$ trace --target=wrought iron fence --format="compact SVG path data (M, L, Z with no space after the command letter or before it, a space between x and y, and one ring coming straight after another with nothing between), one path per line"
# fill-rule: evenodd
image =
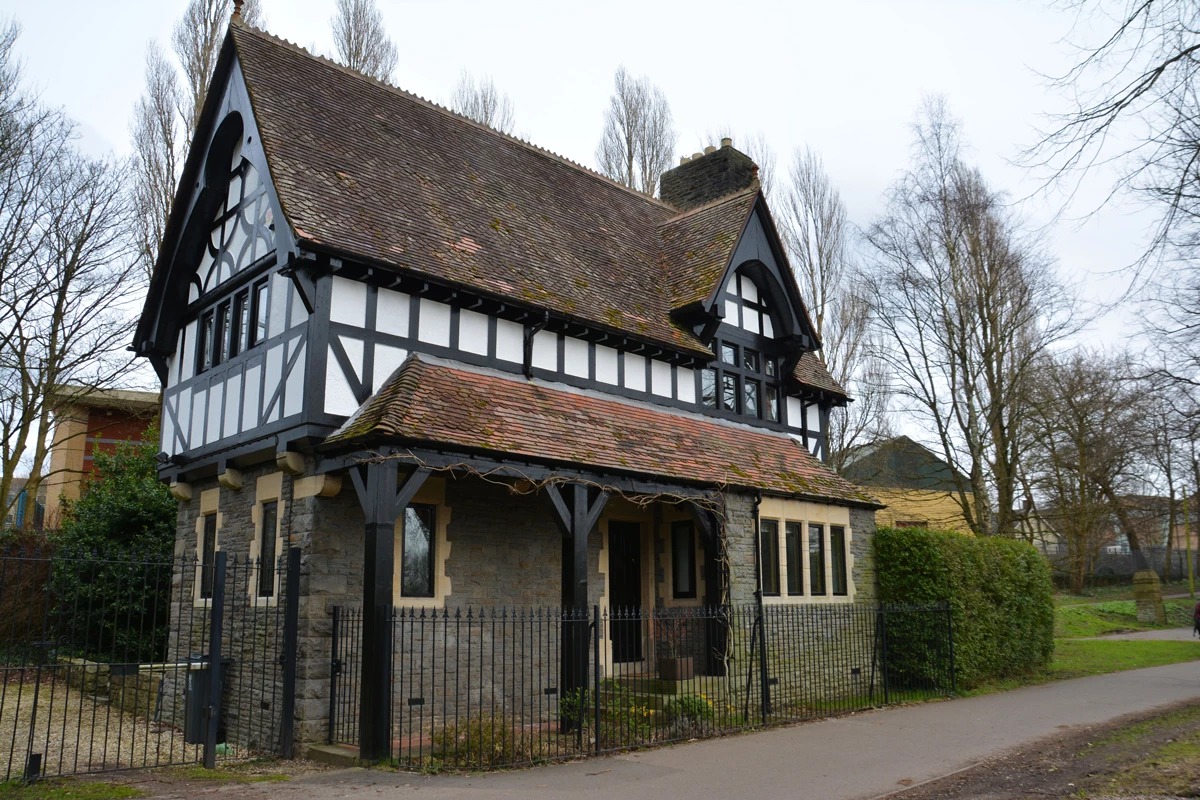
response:
M216 759L290 753L295 667L295 628L299 550L266 565L220 553L207 565L190 558L156 559L129 553L85 554L12 551L0 555L0 781L172 764L213 763Z
M477 769L518 765L723 734L747 728L791 722L948 693L955 689L950 609L944 606L754 605L734 607L653 609L592 609L589 613L554 609L395 609L392 618L392 754L402 765L417 768ZM359 663L362 621L358 610L335 609L329 741L350 744L358 743Z

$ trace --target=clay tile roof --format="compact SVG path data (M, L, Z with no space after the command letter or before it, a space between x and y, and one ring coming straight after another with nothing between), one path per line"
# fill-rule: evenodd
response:
M328 448L381 443L430 444L589 467L605 471L650 475L691 483L736 486L801 497L877 507L878 503L861 489L845 480L787 435L712 420L696 415L655 409L647 405L559 389L494 373L449 366L432 358L413 356L324 445Z
M848 393L830 374L822 359L815 352L805 352L799 360L793 374L796 380L804 385L845 398L849 397Z
M286 217L302 244L549 310L564 317L699 356L710 355L690 331L670 320L672 301L664 276L665 257L658 227L679 213L663 202L631 190L563 158L486 127L401 90L363 76L260 31L235 23L230 29L276 189ZM712 242L695 247L673 236L673 252L699 253ZM688 263L669 268L677 277ZM711 241L719 234L702 231Z
M729 264L740 236L759 194L758 184L749 189L687 212L664 222L659 227L666 265L666 281L672 308L680 308L690 304L704 302L711 296Z

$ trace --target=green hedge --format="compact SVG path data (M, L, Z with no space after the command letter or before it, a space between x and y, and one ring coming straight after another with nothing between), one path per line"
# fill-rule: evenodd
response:
M875 540L877 569L882 602L922 604L948 602L952 609L956 677L960 687L969 687L991 679L1024 675L1048 664L1053 654L1054 609L1052 576L1046 560L1029 544L996 537L976 537L957 533L915 528L878 528Z

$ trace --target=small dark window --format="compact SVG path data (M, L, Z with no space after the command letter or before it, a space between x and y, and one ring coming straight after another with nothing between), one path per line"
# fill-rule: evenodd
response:
M690 521L677 521L672 524L672 566L673 596L680 599L696 597L696 543L693 525Z
M737 359L736 346L728 344L721 344L721 359L724 363L735 366L738 364Z
M832 572L832 594L836 596L846 596L848 592L847 580L845 530L840 526L830 526L830 553Z
M197 351L196 356L197 360L196 373L205 371L213 366L213 329L214 317L212 311L206 313L201 317L196 347Z
M434 573L436 514L436 507L432 505L411 504L406 508L402 545L402 570L401 595L407 597L434 597Z
M268 293L268 280L259 281L253 288L252 309L253 328L250 332L250 339L249 346L253 346L265 340L267 336L269 310Z
M765 373L768 377L776 377L776 364L775 359L771 358L764 359Z
M243 290L236 295L233 302L232 315L229 340L229 358L233 357L247 349L247 338L249 327L249 290Z
M217 531L216 526L216 513L204 515L200 560L201 584L199 596L203 599L210 599L213 593Z
M762 578L762 589L764 596L778 596L780 592L780 582L778 528L778 522L774 520L760 520L760 562Z
M717 374L715 369L708 368L701 371L701 398L703 405L713 408L717 407Z
M788 522L785 526L785 549L787 564L787 591L789 595L799 596L804 594L803 581L802 538L802 524L797 522Z
M259 548L259 564L258 597L274 597L274 575L276 555L275 551L278 522L277 500L262 503Z
M823 526L818 524L809 524L809 565L811 594L815 596L822 596L826 594L825 577L825 555L824 532Z
M743 368L748 371L753 372L760 372L760 356L758 352L744 347L743 352Z
M231 318L231 311L230 304L228 301L219 305L217 309L214 323L215 327L213 338L213 347L212 362L214 367L227 359Z
M743 394L744 398L743 407L743 413L752 416L758 416L760 403L760 384L758 381L746 379L743 386Z
M724 374L722 377L722 406L725 410L732 411L737 411L737 383L736 376L731 374Z
M779 422L779 400L777 387L769 385L765 388L766 402L765 410L767 419L775 422Z

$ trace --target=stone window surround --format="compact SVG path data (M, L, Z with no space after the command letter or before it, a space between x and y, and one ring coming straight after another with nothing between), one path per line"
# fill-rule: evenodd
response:
M223 525L223 514L219 509L220 488L214 488L200 492L200 512L197 518L195 528L196 536L195 553L197 562L195 578L193 582L192 599L194 608L208 608L211 604L211 598L204 598L200 596L203 574L200 563L203 552L203 541L205 520L207 516L212 515L216 517L214 541L214 553L221 551L221 532Z
M251 509L252 525L252 539L249 545L249 559L251 564L255 564L260 557L260 547L262 532L262 510L265 503L273 501L277 503L275 542L276 561L285 551L282 535L283 525L287 507L283 497L283 472L276 472L259 477L256 482L255 493L255 502ZM274 572L274 584L272 596L266 597L258 596L258 570L249 569L247 590L248 604L253 607L273 607L278 603L280 571L277 566Z
M448 539L448 529L451 517L451 509L446 502L446 484L444 478L432 477L427 479L413 498L412 503L436 506L436 528L434 548L434 592L432 597L410 597L401 595L404 514L400 515L395 524L394 570L393 581L393 604L399 608L420 608L441 609L452 592L451 581L446 571L451 545Z
M848 507L777 498L765 497L759 507L759 520L775 520L778 524L778 545L781 594L777 596L763 596L763 605L844 604L853 602L856 594L854 575L854 557L852 552L853 530L850 524L850 516ZM804 538L800 549L802 561L801 581L804 594L790 596L787 591L787 570L786 531L787 523L800 523ZM822 526L825 551L825 577L826 595L811 596L808 538L809 523ZM832 594L833 579L830 540L830 526L844 527L847 594L836 596ZM754 547L760 547L757 534Z

